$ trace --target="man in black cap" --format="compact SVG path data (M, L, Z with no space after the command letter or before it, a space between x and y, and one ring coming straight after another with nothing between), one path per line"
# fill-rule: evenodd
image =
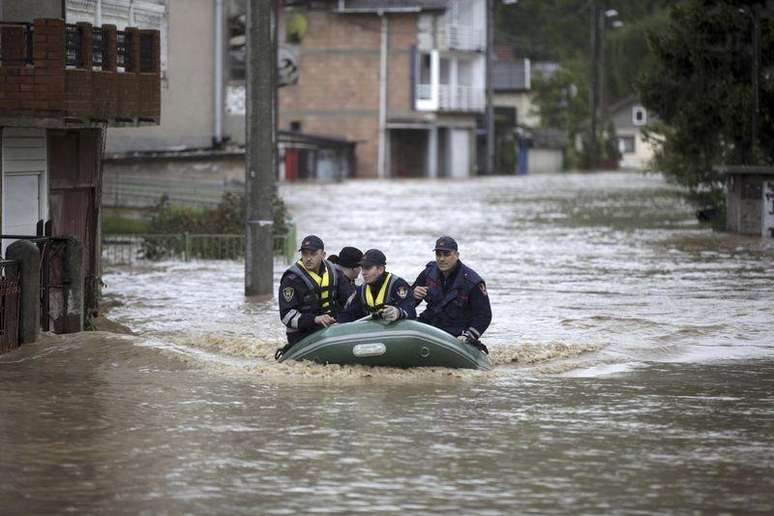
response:
M360 261L363 257L363 252L354 247L343 247L339 253L336 263L338 267L349 281L353 292L356 288L355 283L356 278L360 275L361 269Z
M288 345L277 352L277 358L294 344L311 333L335 323L338 309L338 299L346 300L351 294L351 287L341 271L325 259L324 242L316 235L309 235L303 239L300 247L301 259L286 270L281 279L279 289L279 299L280 317L286 328Z
M354 296L348 301L344 311L338 319L339 322L347 322L356 320L370 314L374 314L388 322L393 322L399 319L416 319L415 303L411 296L409 284L401 278L386 271L386 257L379 249L369 249L363 256L361 261L364 284L357 288Z
M355 280L360 274L361 270L360 261L363 255L362 251L353 247L343 247L338 255L329 255L328 261L334 263L336 268L342 273L343 277L347 284L346 293L346 297L339 297L337 300L338 313L342 312L349 298L356 290Z
M412 286L413 296L416 300L417 305L424 300L428 307L419 315L419 320L443 330L463 341L474 345L489 353L485 346L478 341L488 327L492 317L490 304L484 280L474 271L460 261L457 242L449 236L442 236L437 241L434 249L436 260L427 264L425 269L421 272Z

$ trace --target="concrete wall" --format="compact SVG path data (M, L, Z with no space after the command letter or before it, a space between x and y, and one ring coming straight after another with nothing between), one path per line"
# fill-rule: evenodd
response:
M198 148L211 146L213 134L214 47L213 40L213 0L168 0L168 66L165 80L162 80L161 103L161 125L154 127L132 128L112 128L108 132L106 153L146 150L162 150L177 147Z
M561 149L550 149L530 148L528 152L528 174L545 174L558 173L562 171L563 161L563 154Z
M36 18L63 18L62 5L62 0L0 0L0 20L11 22L31 22Z

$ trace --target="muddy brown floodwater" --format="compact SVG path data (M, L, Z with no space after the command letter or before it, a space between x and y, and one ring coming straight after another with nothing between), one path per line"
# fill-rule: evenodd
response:
M489 178L464 181L364 181L325 185L286 185L281 188L302 234L319 233L332 253L346 245L384 250L391 271L412 281L432 255L434 238L447 232L459 240L461 257L486 279L495 319L485 338L496 367L488 373L435 369L401 370L275 363L271 356L284 337L275 302L249 303L243 298L243 263L232 262L159 263L108 269L104 277L111 318L136 335L95 332L64 336L45 335L41 341L0 357L0 513L188 513L257 514L392 512L482 514L675 513L773 513L774 505L774 245L771 241L714 233L695 224L691 210L659 176L600 174ZM277 282L285 264L276 263Z

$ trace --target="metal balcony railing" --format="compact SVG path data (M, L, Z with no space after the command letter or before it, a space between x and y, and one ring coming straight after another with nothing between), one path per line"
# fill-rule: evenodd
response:
M464 24L448 23L438 28L438 46L443 49L467 51L482 51L486 48L485 35L484 31Z
M484 89L479 87L465 86L453 86L441 84L437 86L438 90L437 111L472 112L482 112L485 107L485 100ZM419 101L433 101L433 86L429 84L417 84L415 91L415 98Z
M156 53L157 52L153 34L148 31L133 33L129 31L114 31L115 38L106 37L106 29L80 24L66 24L65 29L65 65L69 68L84 68L85 51L90 50L91 66L92 70L103 70L108 63L106 56L112 51L107 45L114 44L117 71L121 72L138 69L141 73L155 73ZM0 22L0 66L12 66L35 65L35 25L31 23ZM139 45L139 63L132 63L134 45Z

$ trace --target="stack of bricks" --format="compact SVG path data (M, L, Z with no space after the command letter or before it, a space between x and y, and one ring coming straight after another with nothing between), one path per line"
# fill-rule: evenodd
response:
M127 56L127 68L123 73L117 70L116 26L107 25L103 27L103 57L101 70L93 70L92 41L92 25L87 23L78 23L77 29L80 40L80 61L75 68L66 68L65 23L58 19L38 19L34 21L32 63L26 63L27 51L26 27L22 25L8 25L0 27L0 41L3 57L0 69L0 115L13 115L74 120L88 123L94 121L121 124L129 122L158 123L160 116L160 52L158 31L141 31L135 28L127 29L127 39L132 41L131 56ZM145 72L140 71L140 33L152 39L152 67Z

